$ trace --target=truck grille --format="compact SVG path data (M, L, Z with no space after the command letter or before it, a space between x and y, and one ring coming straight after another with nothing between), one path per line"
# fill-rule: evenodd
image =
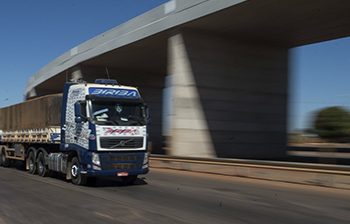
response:
M137 169L141 169L142 167L144 156L144 152L135 154L136 153L122 153L122 154L114 152L115 153L108 152L106 153L100 153L100 157L101 165L102 170L124 170L124 171Z
M143 137L116 138L105 137L101 137L100 140L100 144L102 148L116 149L123 148L142 148L143 146Z
M131 161L133 162L138 160L139 159L137 155L112 155L114 156L110 156L111 161L129 162Z
M112 164L112 166L114 169L125 170L129 170L136 169L136 165L134 164Z

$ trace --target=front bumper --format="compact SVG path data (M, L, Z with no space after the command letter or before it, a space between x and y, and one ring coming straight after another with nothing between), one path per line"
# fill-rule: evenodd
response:
M112 170L97 170L89 169L85 171L82 171L81 173L88 176L118 176L119 173L126 173L130 176L133 175L137 175L146 174L149 172L149 168L144 168L146 169L127 170L114 169Z
M94 164L94 159L92 164L85 166L85 169L81 173L88 176L110 176L133 175L138 175L145 174L149 172L148 161L148 153L144 151L142 152L99 152L98 154L99 160L98 165Z

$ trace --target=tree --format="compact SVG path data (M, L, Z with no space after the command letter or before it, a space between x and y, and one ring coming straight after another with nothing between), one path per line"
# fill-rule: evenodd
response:
M333 142L350 142L350 114L345 108L339 107L330 107L320 110L317 114L314 123L314 127L315 133L319 135L321 138L326 139Z

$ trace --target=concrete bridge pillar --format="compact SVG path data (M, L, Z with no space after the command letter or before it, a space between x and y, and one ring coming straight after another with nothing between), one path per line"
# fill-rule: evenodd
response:
M172 76L171 81L171 112L169 117L170 135L168 142L168 154L179 156L208 157L255 158L281 158L285 156L287 133L288 53L288 49L273 44L261 43L250 41L239 42L230 37L212 35L195 32L182 31L168 39L168 74Z
M215 153L206 118L200 100L200 98L189 55L188 56L187 46L184 40L184 35L179 34L174 36L170 37L169 41L168 56L168 72L171 76L171 104L172 108L170 114L170 134L168 142L169 146L169 154L177 156L210 157L214 157Z

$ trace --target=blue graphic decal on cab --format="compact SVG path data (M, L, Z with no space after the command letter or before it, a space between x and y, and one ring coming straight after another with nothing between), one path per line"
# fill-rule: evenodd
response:
M139 99L140 97L140 96L137 90L120 89L104 88L100 88L92 87L90 88L89 89L89 93L90 95L94 95L106 97L124 98L133 99Z

